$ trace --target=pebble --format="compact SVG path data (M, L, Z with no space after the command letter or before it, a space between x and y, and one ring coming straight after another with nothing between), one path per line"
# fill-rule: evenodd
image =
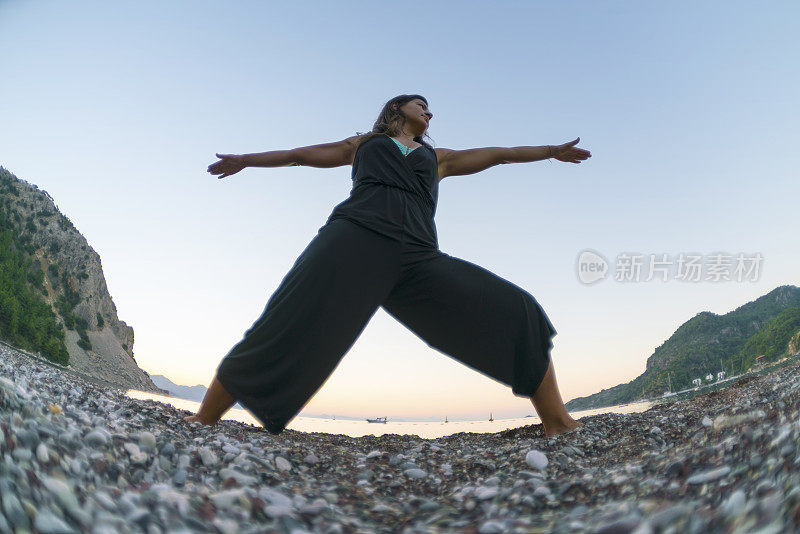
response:
M289 497L274 489L267 487L262 487L258 493L259 497L273 505L289 508L293 505L292 501Z
M722 511L728 519L733 519L745 512L746 498L744 491L740 489L734 491L722 505Z
M10 454L14 459L19 462L28 462L33 457L33 453L29 449L25 448L17 448Z
M726 476L732 469L728 466L724 466L719 468L698 473L689 477L686 482L689 484L700 484L710 482Z
M215 466L219 461L217 455L208 447L201 447L198 449L198 453L204 466Z
M539 470L544 470L548 465L548 460L545 454L540 451L536 450L530 450L526 455L525 461L529 466Z
M40 443L36 449L36 454L37 458L40 463L47 463L50 457L49 453L49 449L47 447L44 443Z
M276 467L281 471L287 472L291 470L292 466L290 462L286 459L280 456L276 456L275 461Z
M43 477L41 481L50 493L54 495L58 504L65 510L76 510L80 505L73 491L67 483L59 479L48 477Z
M34 521L34 528L41 534L70 534L78 532L78 531L69 525L63 520L49 511L45 510L38 512Z
M420 479L424 478L428 475L425 470L417 468L405 469L404 474L408 477L414 479Z
M245 496L244 489L237 488L216 493L209 496L210 500L214 503L217 508L229 508Z
M686 400L658 402L647 412L584 417L582 431L546 439L539 424L490 434L460 433L431 440L405 435L351 437L320 433L284 432L276 437L248 424L225 420L212 427L182 423L185 412L151 401L134 400L117 389L97 386L0 346L0 532L63 532L175 534L211 531L227 534L264 532L341 534L397 530L405 534L428 532L621 532L643 534L722 531L787 532L797 529L792 519L800 504L800 373L797 363L710 394Z
M477 531L481 534L500 534L506 532L506 528L505 524L501 521L494 520L490 520L481 524Z
M88 444L93 446L104 445L108 442L107 436L103 433L97 430L93 430L84 437Z
M156 449L157 442L156 438L152 432L146 431L141 431L139 438L139 445L144 448L150 450Z
M477 488L474 493L476 498L480 500L485 500L490 499L496 496L499 491L497 487L493 486L482 486Z
M235 480L239 485L246 486L255 485L258 481L256 477L238 471L234 469L224 468L219 470L219 475L221 480L231 479Z

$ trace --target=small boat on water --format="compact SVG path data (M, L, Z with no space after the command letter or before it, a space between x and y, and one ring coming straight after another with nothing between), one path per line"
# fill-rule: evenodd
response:
M370 423L387 423L387 418L385 415L384 417L380 417L372 419L368 418L365 420Z
M492 422L494 420L492 416L492 414L490 411L490 416L489 421Z

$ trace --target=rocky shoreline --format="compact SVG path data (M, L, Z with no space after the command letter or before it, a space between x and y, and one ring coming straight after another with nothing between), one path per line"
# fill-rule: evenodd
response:
M0 346L0 532L182 533L186 532L261 533L464 532L468 533L533 532L657 533L744 532L776 533L800 530L800 422L800 367L796 362L763 375L744 378L719 391L653 407L646 412L585 417L581 428L548 440L538 424L491 434L460 433L435 439L396 435L358 437L287 430L277 436L241 422L223 420L213 428L181 421L189 413L154 401L127 398L122 390L99 386L30 358L10 348Z

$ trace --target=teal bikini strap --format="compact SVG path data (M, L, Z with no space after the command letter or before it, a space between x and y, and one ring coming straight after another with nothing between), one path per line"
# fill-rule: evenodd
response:
M419 147L412 148L410 149L400 142L394 138L390 137L398 146L400 148L404 155L406 155L412 151Z

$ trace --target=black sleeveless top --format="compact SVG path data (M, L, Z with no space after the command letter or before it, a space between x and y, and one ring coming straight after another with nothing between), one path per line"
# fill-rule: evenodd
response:
M354 156L352 171L353 186L349 198L336 206L326 223L339 218L344 218L396 240L438 249L438 240L434 219L438 198L438 162L435 151L424 144L414 149L406 156L390 137L384 134L372 137L359 145Z

